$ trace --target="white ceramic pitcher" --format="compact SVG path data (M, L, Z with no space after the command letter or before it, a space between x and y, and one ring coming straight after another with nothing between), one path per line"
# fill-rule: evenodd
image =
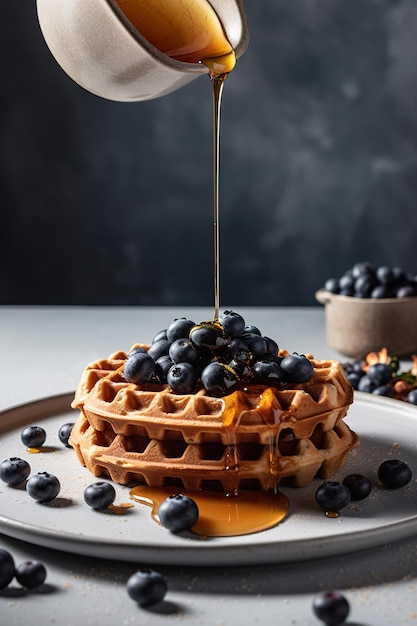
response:
M101 97L117 101L131 101L148 100L168 94L202 75L208 73L208 68L202 63L187 63L175 60L163 54L146 40L127 19L114 0L37 0L37 8L40 27L47 44L58 63L69 76L85 89ZM208 0L217 14L237 58L245 51L248 43L248 23L242 0Z

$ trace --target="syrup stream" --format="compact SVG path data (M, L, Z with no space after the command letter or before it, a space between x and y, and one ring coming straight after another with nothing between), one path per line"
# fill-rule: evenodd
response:
M221 100L224 84L227 74L211 78L213 95L213 182L214 204L214 305L215 309L214 314L214 321L218 321L220 302L220 248L219 225L219 175L220 153L220 120Z

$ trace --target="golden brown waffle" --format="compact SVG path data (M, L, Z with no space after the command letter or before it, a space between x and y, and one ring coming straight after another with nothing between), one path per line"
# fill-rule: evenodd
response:
M261 386L241 389L221 398L211 397L202 389L194 394L180 395L172 393L166 385L128 383L122 375L127 353L120 351L87 366L78 385L72 407L80 409L80 415L72 431L70 441L80 461L94 476L107 476L120 484L141 483L156 487L169 486L187 490L210 489L228 491L245 488L267 490L281 484L301 487L311 482L315 476L330 477L344 462L350 450L358 444L358 438L342 420L353 398L353 391L344 374L342 366L336 361L318 361L311 359L315 371L309 382L283 389Z

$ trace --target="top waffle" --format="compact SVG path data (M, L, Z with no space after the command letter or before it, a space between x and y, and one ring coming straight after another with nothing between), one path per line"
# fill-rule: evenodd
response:
M200 489L208 485L229 491L244 486L267 489L285 481L298 486L309 483L317 473L327 477L336 471L358 439L342 421L353 398L352 388L346 379L341 365L335 361L318 361L311 359L314 369L313 375L307 383L293 385L289 388L258 386L243 387L221 398L209 396L202 388L191 394L173 394L167 385L146 383L138 385L126 381L122 372L129 353L120 351L87 366L78 385L72 406L82 412L70 438L81 461L96 475L108 475L117 482L126 483L134 481L160 486L177 483L188 489ZM281 357L289 353L280 350Z

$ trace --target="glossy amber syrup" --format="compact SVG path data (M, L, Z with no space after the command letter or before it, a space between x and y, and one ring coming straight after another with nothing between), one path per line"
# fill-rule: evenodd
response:
M199 517L197 523L190 529L199 536L214 537L239 536L253 533L268 529L276 525L286 517L289 509L289 502L287 497L280 492L257 492L241 491L235 494L228 494L208 491L188 492L180 492L190 497L195 501L199 509ZM156 488L145 486L136 486L130 492L130 496L136 501L151 507L152 518L159 524L158 511L160 503L169 496L173 494L173 488Z
M221 23L215 11L207 0L116 0L117 4L136 29L153 45L167 56L185 62L193 63L206 62L216 75L231 71L235 63L235 57L231 46L226 37Z

